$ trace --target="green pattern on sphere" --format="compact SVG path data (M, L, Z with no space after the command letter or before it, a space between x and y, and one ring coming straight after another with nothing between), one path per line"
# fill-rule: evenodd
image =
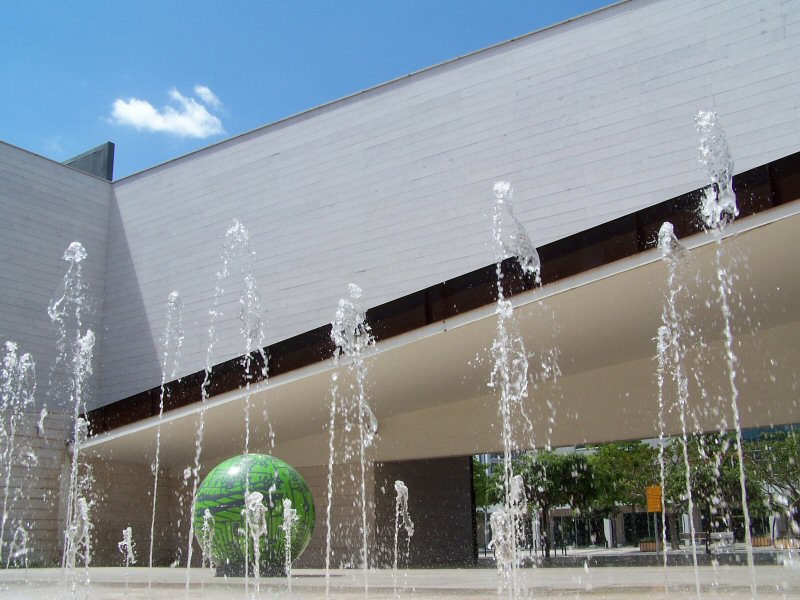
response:
M216 565L243 565L245 548L249 548L250 562L253 558L252 540L244 538L245 518L242 512L245 505L245 477L249 480L249 492L260 492L263 496L263 503L267 508L267 537L261 541L261 565L270 570L280 570L285 562L285 537L281 526L283 522L283 499L289 498L299 517L292 530L291 549L292 560L296 559L305 550L313 533L315 521L315 509L312 495L304 479L294 468L285 462L271 456L262 454L248 454L230 458L211 470L199 486L196 498L193 527L198 543L202 546L203 517L207 508L213 517L212 557Z

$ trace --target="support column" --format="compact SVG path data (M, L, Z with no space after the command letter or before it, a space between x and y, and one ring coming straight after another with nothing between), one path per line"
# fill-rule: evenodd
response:
M404 557L399 560L400 566L440 566L473 565L477 559L477 546L475 537L472 493L471 456L394 462L375 463L375 488L376 550L373 564L377 566L390 566L393 561L395 514L395 480L402 480L409 489L409 512L415 526L414 535L411 542L408 563ZM405 531L400 536L400 549L405 550Z

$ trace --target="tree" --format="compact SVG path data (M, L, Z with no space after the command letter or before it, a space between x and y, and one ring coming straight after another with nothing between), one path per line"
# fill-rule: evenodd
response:
M494 483L489 473L488 466L480 462L475 456L472 457L473 467L473 486L475 494L475 500L476 508L486 512L491 505L495 503L495 495L492 489Z
M686 444L689 466L689 477L694 507L700 512L702 528L707 534L714 530L733 529L732 513L742 509L740 472L735 437L731 433L690 435ZM674 438L665 451L665 486L666 500L675 512L688 512L688 496L686 482L686 465L681 438ZM746 477L746 497L751 515L755 516L764 512L763 488L757 477Z
M476 511L482 513L481 519L483 535L484 536L483 543L486 543L488 511L490 507L497 502L498 494L496 490L496 484L495 477L490 471L490 467L477 459L474 455L472 458L472 473L475 502ZM476 524L478 518L476 514Z
M746 463L748 467L748 475L761 484L765 491L767 505L776 512L784 512L797 523L800 510L800 432L793 429L788 431L764 433L755 441L748 444Z
M651 446L640 441L629 442L615 442L593 447L594 451L588 459L594 474L597 495L592 511L607 518L615 515L625 506L646 506L646 487L659 483L658 450Z
M579 512L588 509L595 498L596 492L592 470L585 456L576 453L560 454L549 451L539 451L535 453L526 454L514 462L514 473L522 476L524 482L527 501L541 512L542 522L545 526L544 543L545 554L549 559L551 546L547 529L551 509L561 506L569 506Z

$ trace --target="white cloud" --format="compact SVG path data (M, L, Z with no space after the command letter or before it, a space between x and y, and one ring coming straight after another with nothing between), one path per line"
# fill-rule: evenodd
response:
M215 110L221 109L222 103L219 99L207 86L201 85L196 85L194 89L196 95L208 106Z
M48 151L49 152L56 155L61 155L65 153L64 149L62 145L63 140L61 134L57 134L47 140L46 141L45 146Z
M159 111L150 102L136 98L114 100L112 107L111 119L118 124L134 127L139 130L169 133L183 137L204 138L224 132L220 119L209 112L208 108L194 98L186 97L173 88L169 92L169 97L176 106L166 106ZM205 100L204 96L212 98L221 105L217 97L206 86L197 86L194 91L210 106L214 108L213 103Z

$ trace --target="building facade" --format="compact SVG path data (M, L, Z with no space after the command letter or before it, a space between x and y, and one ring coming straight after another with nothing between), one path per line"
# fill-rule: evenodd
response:
M531 383L532 435L519 445L569 444L653 437L657 411L652 340L660 322L666 272L654 248L660 222L671 218L696 260L700 280L712 273L714 241L694 220L699 190L707 185L697 160L696 112L713 109L723 122L735 164L742 217L727 230L726 248L748 255L740 335L742 426L798 422L797 379L800 292L790 256L796 255L800 188L800 73L800 3L631 0L405 77L250 132L120 180L109 181L0 143L0 249L0 334L36 357L40 398L52 416L70 412L69 394L47 383L56 363L56 333L46 313L66 267L61 254L76 239L87 248L84 275L94 307L83 322L98 334L85 406L94 431L85 452L97 466L99 555L115 556L119 529L150 530L148 486L121 486L120 481L147 480L159 430L165 495L159 514L158 560L165 564L185 559L175 522L188 518L184 470L193 463L195 433L202 411L205 423L202 471L245 448L244 409L253 403L253 451L269 451L299 468L322 503L327 474L327 412L333 349L328 326L350 282L359 284L378 343L369 360L370 400L380 426L369 469L371 535L378 539L391 495L383 480L420 464L418 494L457 506L469 477L469 455L501 449L497 409L484 360L495 326L495 270L491 244L492 183L499 179L513 183L515 213L541 255L543 287L536 289L505 264L521 333L531 355L559 349L561 378ZM209 354L209 324L223 235L236 218L247 227L253 252L252 271L262 301L269 378L244 374L237 285L234 281L218 299L214 350ZM166 298L175 290L183 297L185 337L175 378L168 382L164 417L158 418ZM475 552L471 511L458 508L448 528L457 532L435 556L466 563ZM721 333L708 336L708 390L724 385ZM319 564L324 547L324 524L320 519L307 563ZM208 355L214 365L209 399L201 395ZM700 410L697 428L714 429L719 419ZM702 304L695 313L701 329L716 319ZM442 515L418 505L425 522L439 522ZM351 533L344 532L340 555L346 564ZM436 483L447 472L451 496ZM679 431L679 423L668 418L667 431ZM61 495L47 495L51 509Z

